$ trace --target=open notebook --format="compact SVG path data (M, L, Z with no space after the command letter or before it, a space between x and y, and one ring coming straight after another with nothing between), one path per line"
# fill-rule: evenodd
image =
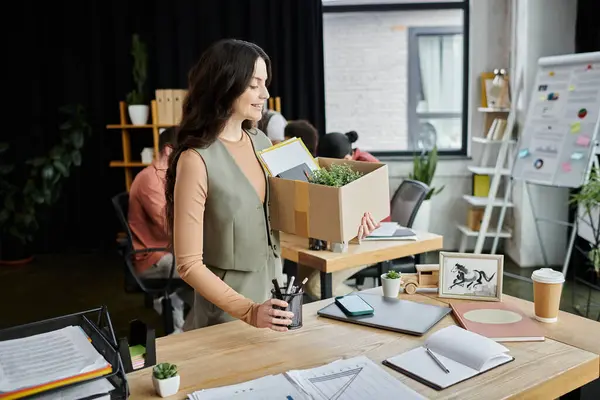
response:
M401 226L395 222L381 222L380 227L374 230L366 237L361 240L368 241L379 241L390 240L411 241L415 241L418 239L416 233L411 229Z
M506 363L515 360L512 356L508 355L508 349L495 341L457 326L449 326L438 331L430 336L422 346L393 357L383 361L383 364L438 390L444 389L448 387ZM450 371L446 373L426 350L427 347L445 366Z

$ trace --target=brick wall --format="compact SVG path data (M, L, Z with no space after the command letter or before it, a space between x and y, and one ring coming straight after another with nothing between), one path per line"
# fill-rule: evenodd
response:
M327 132L356 130L359 134L358 147L367 150L408 150L407 125L408 28L422 26L461 26L463 21L462 10L437 10L435 11L413 11L325 13L323 17L325 68L326 126Z

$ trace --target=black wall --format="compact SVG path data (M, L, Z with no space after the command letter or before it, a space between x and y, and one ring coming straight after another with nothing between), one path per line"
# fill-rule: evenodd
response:
M4 64L9 70L5 84L5 99L10 105L4 112L5 125L0 140L11 142L12 152L4 157L21 159L44 153L56 142L61 116L58 111L62 104L79 103L86 107L94 133L86 143L83 153L83 165L73 174L65 185L61 200L45 217L35 245L36 252L105 250L112 248L118 227L110 201L111 197L125 188L123 169L108 167L110 160L122 160L120 131L106 131L106 124L120 123L118 104L133 87L130 48L132 33L139 33L149 49L149 69L148 94L153 95L155 88L185 88L189 69L208 45L221 38L232 37L253 41L263 47L273 61L273 80L270 88L271 96L281 96L283 113L288 119L305 118L324 131L324 92L321 0L154 0L129 0L38 2L24 0L15 5L14 13L6 13L1 33L7 57ZM151 130L146 133L134 132L134 153L151 144Z

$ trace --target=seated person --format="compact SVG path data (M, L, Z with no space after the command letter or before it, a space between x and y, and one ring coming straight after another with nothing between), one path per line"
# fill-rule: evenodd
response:
M300 138L303 142L309 152L315 157L318 143L318 133L315 127L305 120L297 120L288 122L285 128L284 133L285 140L292 138Z
M358 140L358 134L354 131L350 131L344 134L336 132L329 133L320 139L318 153L320 157L334 158L370 162L379 162L378 159L369 153L356 148L352 149L352 144Z
M172 150L172 144L175 139L175 128L168 128L159 135L159 157L137 174L131 185L129 196L128 224L132 233L134 250L140 250L146 248L166 248L169 243L169 236L167 235L165 213L166 200L165 195L165 176L168 165L168 158ZM172 252L157 252L139 253L134 255L134 266L139 277L143 279L168 279L174 261ZM171 296L172 303L174 310L173 318L176 331L182 330L183 324L184 299L192 298L193 292L191 288L180 289ZM155 302L155 307L160 314L162 302L158 298ZM180 279L175 267L173 279ZM191 306L189 299L186 303Z
M352 149L352 144L358 139L358 135L355 131L351 131L344 134L336 132L329 133L320 138L317 150L317 155L321 157L342 159L373 162L379 162L375 157L368 153L356 149ZM333 296L341 296L349 293L355 290L355 289L343 283L358 272L370 265L364 265L332 273L332 289ZM308 276L309 279L305 286L307 292L312 298L320 299L321 292L320 283L320 275L319 271L299 265L297 279L301 280Z
M276 144L284 140L284 130L286 126L287 121L283 115L277 111L268 109L265 101L265 106L263 106L263 114L261 120L259 120L257 126L262 132L266 134L273 144Z

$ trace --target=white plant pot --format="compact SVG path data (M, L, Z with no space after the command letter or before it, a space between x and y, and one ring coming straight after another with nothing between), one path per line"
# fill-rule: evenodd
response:
M156 393L161 397L166 397L171 396L175 394L179 391L180 381L180 375L166 379L156 379L153 374L152 379L154 388Z
M144 125L147 123L149 115L149 105L128 105L128 111L130 119L133 125Z
M424 200L421 205L414 220L412 227L415 231L429 232L430 226L431 204L431 200Z
M402 283L402 278L395 279L391 279L387 278L385 273L381 275L383 294L384 297L397 298L399 294L400 287Z

